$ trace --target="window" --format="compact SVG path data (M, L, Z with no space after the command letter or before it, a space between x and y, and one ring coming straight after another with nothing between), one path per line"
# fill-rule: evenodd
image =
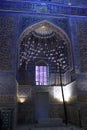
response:
M36 66L35 70L36 74L35 73L36 81L36 85L48 85L48 66Z

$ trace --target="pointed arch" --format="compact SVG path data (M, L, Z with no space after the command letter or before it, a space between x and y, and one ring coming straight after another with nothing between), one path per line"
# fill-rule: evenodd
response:
M61 28L57 26L52 23L49 22L45 20L43 21L42 21L31 26L26 28L22 33L19 39L19 58L18 62L20 65L18 66L20 66L22 62L20 61L25 60L27 65L28 63L32 58L30 58L33 57L33 61L35 59L35 55L36 54L35 51L36 47L38 43L34 43L36 42L38 42L36 41L40 39L42 41L37 41L39 42L44 41L45 43L45 39L47 40L53 37L52 41L54 38L55 40L53 41L54 43L55 44L51 45L50 44L51 48L49 48L49 50L51 49L52 51L52 47L53 47L55 51L55 52L57 55L53 57L50 58L54 58L58 63L57 59L59 58L58 56L56 60L55 58L56 56L61 55L63 55L61 54L63 53L59 54L58 46L61 47L62 47L66 48L67 52L63 51L64 55L66 55L68 58L67 63L69 67L69 69L73 69L72 56L71 50L70 41L67 35ZM42 50L39 54L38 52L41 50L39 50L42 45L42 43L39 43L41 44L37 47L37 49L38 47L37 52L38 58L39 56L41 52L43 53L45 52L43 51ZM28 49L26 54L25 51L22 56L22 53L21 48L26 48L27 44L28 45ZM29 50L31 54L35 53L30 57L30 56L27 57ZM34 51L31 52L30 49L33 49ZM30 45L30 48L28 44L31 44L32 41L32 45ZM51 51L50 54L47 55L51 55ZM45 57L47 58L46 54ZM51 42L51 40L48 41ZM48 42L48 47L49 45L49 44ZM34 48L31 47L34 46ZM28 40L31 39L33 40ZM43 50L43 46L42 49ZM36 60L35 62L37 62ZM44 57L44 54L43 55ZM49 60L49 57L48 58Z

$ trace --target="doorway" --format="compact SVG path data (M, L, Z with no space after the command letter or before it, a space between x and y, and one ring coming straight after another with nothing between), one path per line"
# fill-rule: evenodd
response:
M35 95L35 117L37 122L38 120L48 118L49 108L49 93L47 92L37 92Z

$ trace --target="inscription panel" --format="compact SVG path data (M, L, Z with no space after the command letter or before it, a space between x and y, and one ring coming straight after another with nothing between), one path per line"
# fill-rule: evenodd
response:
M12 2L10 3L7 1L3 2L4 3L0 2L0 8L3 12L4 10L15 11L20 12L24 11L28 13L37 14L37 13L41 14L45 14L50 15L48 14L53 15L63 14L70 15L76 15L87 16L87 7L83 8L83 6L79 7L78 5L78 9L76 6L72 6L72 3L71 6L68 6L66 3L66 6L60 4L56 4L56 1L55 3L53 2L54 3L47 2L41 3L40 1L38 2L30 2L32 1L24 2Z

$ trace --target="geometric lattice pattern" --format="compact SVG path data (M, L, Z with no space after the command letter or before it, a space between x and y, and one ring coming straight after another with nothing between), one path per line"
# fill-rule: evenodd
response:
M19 85L17 89L17 93L18 97L23 97L21 96L30 97L31 95L31 87L28 86L30 85Z
M27 69L27 65L31 62L35 63L34 64L40 60L41 60L41 59L46 61L51 67L54 66L54 70L59 71L59 63L60 65L62 74L63 73L65 73L68 69L69 71L70 63L70 59L69 57L70 53L69 53L70 51L68 50L68 46L66 42L60 35L61 34L57 34L57 32L55 32L52 28L48 28L45 24L44 26L42 26L30 32L24 37L23 38L20 44L19 55L19 66L21 67L22 65L26 66Z
M2 129L4 130L8 130L6 129L11 130L12 130L13 126L13 120L12 116L13 118L13 113L14 109L1 109L0 112L0 120L1 118L0 122L2 119ZM1 128L1 127L0 126L0 128Z

